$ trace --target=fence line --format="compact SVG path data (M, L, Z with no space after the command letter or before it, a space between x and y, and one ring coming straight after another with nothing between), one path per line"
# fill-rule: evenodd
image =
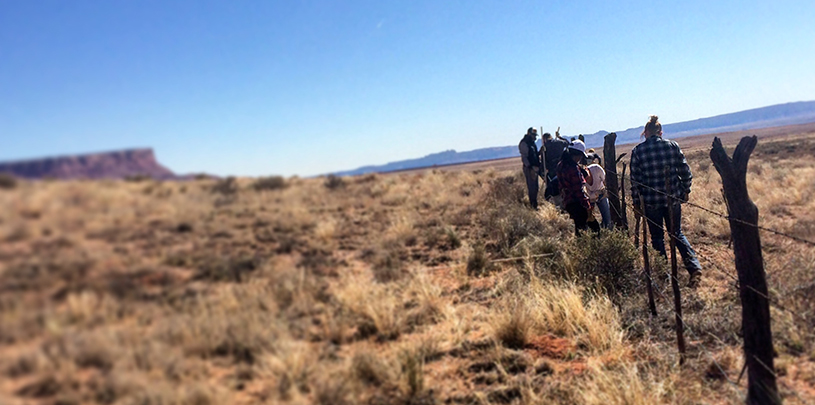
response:
M787 308L776 300L771 297L760 292L751 286L745 286L751 291L768 300L772 306L781 311L790 314L799 321L809 325L809 320L793 310ZM739 279L730 273L723 269L711 259L700 255L697 252L697 256L705 258L707 263L711 264L713 268L732 280L737 284L733 287L738 291ZM664 227L660 224L658 224L644 216L641 216L644 220L659 227L664 231ZM678 240L678 238L670 232L667 233L671 239Z
M669 194L663 191L636 181L632 180L629 175L624 177L622 174L614 173L614 175L626 179L634 185L646 188L673 200L704 211L711 214L724 219L752 227L781 236L815 247L815 241L810 240L786 233L782 231L747 222L718 212L706 207L687 201L683 201L675 196Z

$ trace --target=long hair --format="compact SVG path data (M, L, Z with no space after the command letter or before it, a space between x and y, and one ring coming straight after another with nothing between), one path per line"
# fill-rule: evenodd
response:
M661 123L659 123L657 115L651 115L648 122L645 126L643 131L641 135L645 137L654 136L662 136L662 127Z

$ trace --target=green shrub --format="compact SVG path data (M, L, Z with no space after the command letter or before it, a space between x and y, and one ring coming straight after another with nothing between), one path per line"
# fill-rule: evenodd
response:
M617 303L621 297L635 293L641 284L640 272L638 262L639 253L634 245L625 233L620 231L603 231L599 237L587 233L577 239L565 250L568 257L567 268L571 270L567 277L590 288L602 289Z
M331 174L327 176L324 184L327 189L334 190L344 188L346 184L345 180L342 177Z
M252 184L252 188L257 191L261 191L265 190L270 191L283 189L287 187L288 185L285 179L281 176L270 176L266 177L262 177L258 179Z
M136 174L134 175L129 175L124 177L124 180L128 182L142 182L152 180L152 177L146 174Z
M237 193L239 188L235 177L230 176L224 179L218 181L212 186L211 191L216 194L229 195L233 195Z
M479 244L474 247L469 257L468 256L466 271L469 276L480 277L489 274L494 267L493 263L489 260L484 246Z

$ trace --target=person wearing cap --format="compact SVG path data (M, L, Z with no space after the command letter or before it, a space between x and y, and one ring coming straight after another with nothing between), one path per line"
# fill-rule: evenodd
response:
M534 127L530 127L525 135L519 143L519 151L522 159L523 171L526 181L528 192L528 196L531 207L536 210L538 209L538 192L539 190L538 175L541 165L538 151L536 143L537 131Z
M691 189L692 174L683 152L676 142L662 138L662 127L655 114L644 127L643 134L645 141L639 144L632 150L630 163L631 193L635 210L647 220L653 248L667 258L664 239L664 229L668 229L682 258L683 263L690 275L689 286L693 287L697 286L701 277L701 266L695 252L681 229L681 203L686 202ZM666 171L672 188L669 196L666 189ZM641 213L641 200L645 207L645 212ZM672 221L675 228L670 229Z
M612 225L609 201L606 194L605 178L606 174L601 164L601 159L597 153L595 153L593 149L589 149L587 153L588 157L587 161L589 164L586 169L588 173L586 180L586 190L593 207L597 207L600 212L602 220L602 228L611 229Z
M590 201L585 190L585 177L587 173L580 165L587 158L585 144L578 140L571 143L564 151L557 169L557 174L562 200L562 205L574 222L576 235L580 235L584 231L590 227L594 232L599 232L599 225L596 221L588 222L592 210Z

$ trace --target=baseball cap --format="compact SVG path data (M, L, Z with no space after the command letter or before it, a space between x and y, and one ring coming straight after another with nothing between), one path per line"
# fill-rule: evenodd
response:
M583 142L579 140L574 140L576 141L571 142L568 148L572 150L576 150L582 153L584 157L585 156L588 157L586 154L586 148L584 142Z

